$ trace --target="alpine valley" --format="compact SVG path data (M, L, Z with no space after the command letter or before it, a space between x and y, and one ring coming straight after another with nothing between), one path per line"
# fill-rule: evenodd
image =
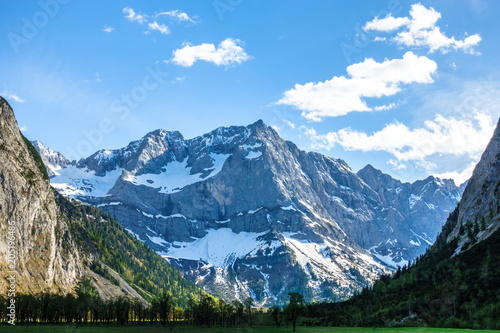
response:
M371 285L378 277L406 264L424 253L434 242L447 218L461 198L465 184L459 187L451 180L430 177L413 183L403 183L368 165L355 174L344 161L313 152L305 152L291 142L283 140L276 131L260 121L248 126L222 127L201 136L186 140L178 131L156 130L120 149L99 151L79 161L71 161L39 142L32 142L47 168L52 186L64 196L98 207L117 219L128 232L151 247L187 278L210 293L225 299L244 299L250 295L259 305L284 304L290 292L300 292L309 300L339 300L348 298L357 290Z

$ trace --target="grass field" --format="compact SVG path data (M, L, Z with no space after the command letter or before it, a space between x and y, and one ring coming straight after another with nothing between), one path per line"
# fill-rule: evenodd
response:
M0 332L5 333L26 333L30 332L37 333L120 333L126 332L139 333L169 333L170 329L159 326L141 326L119 327L113 326L109 327L101 326L82 326L78 327L61 325L57 326L46 326L42 325L38 326L9 326L1 325ZM387 333L445 333L474 332L500 332L500 331L488 331L461 329L414 328L372 328L318 327L297 327L296 332L299 333L360 333L368 332ZM291 327L286 328L284 327L278 329L273 327L235 328L216 328L204 329L187 326L177 326L171 332L184 333L194 332L203 333L284 333L293 332Z

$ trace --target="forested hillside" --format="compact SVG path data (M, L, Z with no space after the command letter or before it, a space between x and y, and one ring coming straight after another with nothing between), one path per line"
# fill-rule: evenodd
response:
M179 272L171 267L168 263L145 244L139 241L122 228L121 224L109 215L95 207L82 204L76 201L68 199L56 193L56 200L69 221L68 226L80 250L88 255L95 255L94 262L90 264L91 269L109 279L109 273L98 264L99 261L107 265L115 271L146 299L150 299L154 296L159 296L166 292L171 293L179 306L185 306L189 298L198 298L203 291L191 282L183 278Z
M437 327L460 327L496 329L500 328L500 232L496 231L492 236L454 257L459 238L447 243L440 241L412 266L398 270L394 277L384 276L370 289L365 289L362 293L343 303L317 304L310 305L306 316L311 318L311 323L339 326L408 326L427 325ZM474 237L484 231L483 225L464 231L463 237L469 233ZM449 225L457 219L457 210L448 219ZM486 216L484 220L487 225L491 220L492 216Z

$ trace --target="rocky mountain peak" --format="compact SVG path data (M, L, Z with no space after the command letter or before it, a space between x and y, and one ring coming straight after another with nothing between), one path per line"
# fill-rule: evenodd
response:
M49 177L52 177L59 174L57 171L68 166L70 163L70 161L60 153L49 148L44 145L39 141L36 140L31 142L37 151L40 155L47 169Z

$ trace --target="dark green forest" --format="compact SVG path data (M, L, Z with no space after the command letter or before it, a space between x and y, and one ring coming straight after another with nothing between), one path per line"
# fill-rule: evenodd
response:
M446 242L447 237L457 224L458 208L451 214L435 244L422 256L409 266L400 269L392 276L382 276L373 286L364 290L347 301L339 303L331 303L309 304L304 314L307 318L304 322L309 325L378 327L383 326L427 326L436 327L500 329L500 231L498 230L484 241L476 243L477 236L486 229L498 212L498 207L494 208L486 216L482 216L460 228L461 237L457 238L450 242ZM466 240L459 255L454 255L460 238Z
M76 201L65 198L56 192L55 196L63 213L69 220L68 226L73 239L80 250L87 254L93 254L97 258L88 266L95 272L117 284L117 282L108 271L99 264L99 260L114 270L148 301L165 293L169 293L174 296L176 304L185 307L189 298L197 298L204 292L182 276L178 271L171 267L168 263L145 244L139 241L122 228L121 224L108 214L95 207L81 204Z

